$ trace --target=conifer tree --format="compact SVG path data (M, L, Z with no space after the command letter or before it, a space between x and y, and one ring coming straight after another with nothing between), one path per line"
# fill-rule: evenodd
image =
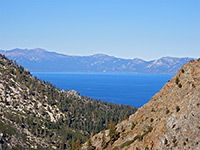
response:
M91 134L87 144L87 150L94 150L94 147L92 145L92 139L91 141L93 134L92 132Z
M118 137L118 132L116 130L115 125L111 119L109 126L109 131L110 129L109 133L110 139L110 144L112 145L114 142Z
M72 142L72 150L80 150L81 149L81 145L79 140L75 141L77 142Z
M102 139L101 147L104 148L106 144L105 137L105 130L103 130L103 134Z

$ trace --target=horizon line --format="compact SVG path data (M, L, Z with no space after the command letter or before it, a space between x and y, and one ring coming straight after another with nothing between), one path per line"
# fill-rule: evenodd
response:
M113 57L121 59L131 60L138 59L145 61L151 61L158 60L164 58L185 58L198 59L198 57L182 56L169 56L171 55L165 56L160 56L162 57L147 59L149 60L139 57L128 58L112 55L113 54L99 53L90 54L88 55L68 54L61 52L53 50L53 51L45 49L46 48L21 48L15 47L17 48L9 49L0 49L1 52L1 50L4 51L10 51L19 49L20 50L42 50L50 53L54 53L67 56L82 57L86 57L98 55L102 55L106 56Z

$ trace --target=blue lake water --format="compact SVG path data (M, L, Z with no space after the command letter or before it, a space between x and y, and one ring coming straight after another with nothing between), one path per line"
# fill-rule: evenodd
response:
M149 101L152 97L154 95L159 91L168 80L171 80L172 75L161 75L139 74L127 74L105 73L32 73L34 77L34 75L43 80L48 80L58 88L66 90L71 90L73 89L77 91L82 95L105 101L112 102L116 104L120 104L129 105L133 106L140 107Z

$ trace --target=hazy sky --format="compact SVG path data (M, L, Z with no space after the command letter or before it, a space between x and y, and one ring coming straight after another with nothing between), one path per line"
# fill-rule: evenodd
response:
M0 0L0 49L27 48L43 48L50 51L54 51L72 55L89 55L97 53L103 53L119 57L128 58L133 58L138 57L148 60L158 58L163 56L194 57L200 57L200 0Z

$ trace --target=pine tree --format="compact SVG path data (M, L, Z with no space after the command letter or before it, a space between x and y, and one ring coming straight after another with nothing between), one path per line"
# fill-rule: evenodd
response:
M81 145L79 140L75 141L77 142L72 142L72 150L80 150L81 149Z
M124 120L128 119L127 115L124 115Z
M117 141L118 136L118 132L116 130L115 125L111 119L109 126L109 130L110 130L109 134L110 138L110 144L112 145L113 144L116 139Z
M103 130L103 134L102 139L101 147L104 148L106 144L105 137L105 130Z
M87 150L94 150L94 147L92 145L92 139L91 141L93 134L92 132L91 134L87 144Z

